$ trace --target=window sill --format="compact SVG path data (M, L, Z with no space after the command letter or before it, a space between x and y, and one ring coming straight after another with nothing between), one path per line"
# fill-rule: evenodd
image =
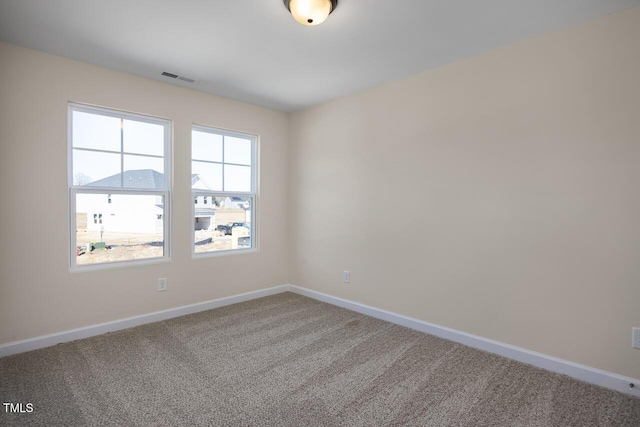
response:
M226 256L237 255L252 253L257 253L259 249L255 248L248 248L244 249L233 249L216 251L196 253L192 251L192 259L200 259L220 257Z
M80 273L103 270L107 270L133 267L167 263L172 261L170 257L163 257L159 258L151 258L139 260L122 261L96 264L80 265L73 266L68 270L72 273Z

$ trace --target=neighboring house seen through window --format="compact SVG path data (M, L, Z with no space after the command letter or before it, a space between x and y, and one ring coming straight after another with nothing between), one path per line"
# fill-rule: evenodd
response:
M165 258L169 258L168 229L168 219L170 196L170 166L169 151L170 122L166 120L117 111L74 104L69 105L69 183L71 238L71 269L82 269L91 266Z
M194 126L192 130L192 159L193 227L194 233L193 250L194 254L208 254L251 249L256 247L256 232L255 228L256 208L256 136L201 126Z

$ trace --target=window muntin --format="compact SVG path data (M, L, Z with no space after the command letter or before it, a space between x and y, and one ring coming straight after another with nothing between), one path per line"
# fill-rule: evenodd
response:
M98 266L110 266L142 260L169 258L169 204L170 174L164 172L170 170L169 147L170 121L140 115L75 104L69 104L69 173L71 244L71 270L78 270Z
M194 232L193 249L194 254L216 253L256 248L255 228L256 184L256 136L195 125L192 130L192 158L193 228Z

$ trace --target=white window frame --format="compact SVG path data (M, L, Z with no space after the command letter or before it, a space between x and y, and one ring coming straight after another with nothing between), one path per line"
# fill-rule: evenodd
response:
M171 144L172 124L171 120L135 113L75 103L68 103L68 157L67 162L68 182L70 238L69 250L70 260L70 271L75 272L126 267L171 261L171 174ZM78 111L87 113L160 125L164 126L164 157L164 190L151 190L131 188L93 187L76 186L73 182L73 111ZM76 203L77 194L104 194L106 198L115 195L140 195L163 196L164 200L163 225L163 256L159 257L131 260L78 265L76 251L77 244ZM81 148L86 151L112 153L103 150ZM121 145L120 154L123 156L127 154L140 154L124 152ZM160 157L152 155L143 155L147 157Z
M259 208L258 205L258 149L259 137L253 134L223 129L206 125L192 124L192 132L196 131L210 133L217 135L249 139L251 142L251 191L247 192L231 191L192 190L191 207L191 245L193 258L203 258L241 254L257 252L259 248L257 212ZM194 199L200 196L223 197L241 197L251 199L251 218L250 233L251 247L203 252L196 253L196 248L194 236L195 226L195 204ZM225 164L224 160L224 147L222 162L210 162L212 163ZM191 145L191 157L190 159L193 163L193 149ZM224 168L223 170L223 184L224 182ZM236 165L232 163L225 163L227 164Z

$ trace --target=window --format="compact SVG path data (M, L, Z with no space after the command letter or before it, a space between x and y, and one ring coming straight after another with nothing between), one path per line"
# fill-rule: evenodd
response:
M194 126L192 130L192 193L195 201L193 205L194 254L207 254L256 249L256 232L255 228L256 208L256 136L199 126ZM203 203L198 204L198 197L202 197Z
M170 122L162 119L75 104L69 104L69 164L68 171L71 233L70 264L72 270L79 270L97 266L111 266L130 262L154 259L167 259L169 255L169 233L170 171L169 146Z

